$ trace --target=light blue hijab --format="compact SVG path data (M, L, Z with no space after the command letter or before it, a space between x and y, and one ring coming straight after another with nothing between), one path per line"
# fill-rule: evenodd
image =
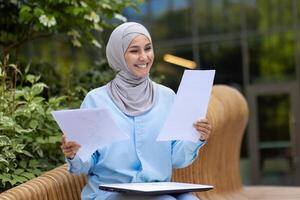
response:
M117 73L116 77L106 85L107 92L119 109L127 115L132 116L137 116L142 114L146 112L151 109L155 101L156 97L156 90L153 83L148 76L143 78L135 76L129 69L126 63L124 55L127 49L134 38L140 34L145 35L151 42L151 37L149 33L146 28L142 25L138 23L132 22L128 22L120 25L114 29L110 36L108 43L106 47L106 54L109 64Z

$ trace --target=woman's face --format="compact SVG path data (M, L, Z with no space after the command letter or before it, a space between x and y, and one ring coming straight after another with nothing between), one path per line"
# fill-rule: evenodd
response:
M129 69L135 76L140 77L145 77L148 75L152 65L153 64L154 56L152 45L149 39L144 35L137 35L132 41L126 51L124 55L126 63Z

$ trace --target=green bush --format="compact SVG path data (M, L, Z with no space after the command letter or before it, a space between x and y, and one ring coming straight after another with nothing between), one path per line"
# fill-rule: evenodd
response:
M32 74L28 74L29 67L28 65L24 73L20 72L15 64L8 63L8 55L4 60L0 62L0 79L1 83L0 92L0 158L0 186L2 191L31 179L50 169L64 162L63 156L59 148L60 143L61 133L51 114L51 111L65 108L69 97L66 96L54 97L47 99L44 98L42 93L48 86L39 81L40 77ZM79 99L72 99L72 106L79 106Z

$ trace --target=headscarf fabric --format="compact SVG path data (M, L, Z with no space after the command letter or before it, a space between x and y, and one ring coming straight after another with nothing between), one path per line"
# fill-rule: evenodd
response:
M126 63L124 55L127 49L134 38L139 35L145 35L151 42L151 37L149 33L146 28L142 25L138 23L132 22L127 22L122 24L115 28L111 34L108 42L106 48L106 54L109 65L117 72L116 77L107 84L106 87L108 93L111 98L120 110L127 115L132 116L137 116L142 114L146 112L151 109L154 104L156 97L156 90L154 85L152 81L150 80L149 75L145 77L138 77L133 74L129 69Z

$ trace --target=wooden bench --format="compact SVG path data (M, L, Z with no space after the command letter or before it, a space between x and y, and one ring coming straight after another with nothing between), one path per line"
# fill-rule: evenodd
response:
M212 135L207 144L200 151L199 157L192 165L184 169L174 170L173 177L174 181L209 184L214 185L214 189L207 192L196 193L203 200L241 200L252 199L267 200L275 199L272 187L243 187L240 175L240 148L243 135L248 119L248 106L243 96L236 90L230 87L223 85L215 85L213 89L207 116L211 122L213 130ZM87 178L83 175L79 176L74 176L68 173L65 164L48 172L43 175L11 189L0 194L0 200L75 200L80 199L80 195L82 188L85 184ZM280 189L275 187L277 194L281 192L281 190L288 194L279 199L300 199L300 189L296 187ZM289 189L288 191L283 189Z

